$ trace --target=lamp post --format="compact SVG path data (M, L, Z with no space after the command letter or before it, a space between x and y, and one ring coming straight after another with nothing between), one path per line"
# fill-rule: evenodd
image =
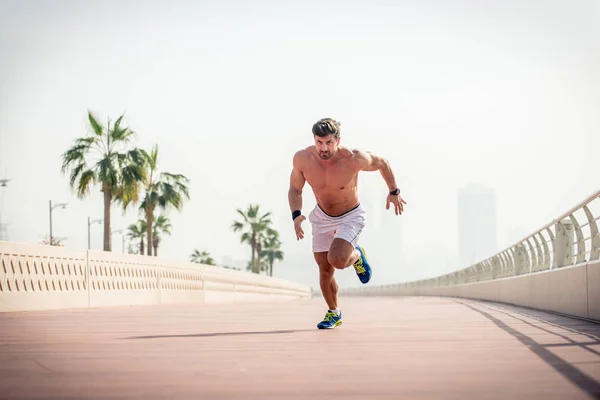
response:
M125 239L123 232L123 229L121 229L117 230L111 231L111 234L120 233L122 234L122 253L125 253L124 249Z
M60 203L53 206L51 200L49 200L49 210L50 230L50 238L49 238L51 247L53 245L53 241L52 222L52 213L54 209L58 207L62 207L62 210L66 208L67 203Z
M7 183L11 180L9 179L0 179L0 188L1 192L0 197L0 241L5 239L4 238L4 234L5 226L2 222L2 210L4 194L4 188L7 187Z
M101 219L91 220L89 216L88 217L88 249L91 249L91 225L95 223L99 223L103 221L103 219Z

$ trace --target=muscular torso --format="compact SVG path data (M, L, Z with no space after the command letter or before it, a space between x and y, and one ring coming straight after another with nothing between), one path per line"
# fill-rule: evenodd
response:
M350 210L358 205L359 201L357 187L359 165L354 154L351 150L344 148L340 148L336 154L329 160L323 162L318 155L313 145L312 146L305 150L306 153L303 161L302 172L307 182L311 187L316 198L317 203L327 214L335 216L340 215Z

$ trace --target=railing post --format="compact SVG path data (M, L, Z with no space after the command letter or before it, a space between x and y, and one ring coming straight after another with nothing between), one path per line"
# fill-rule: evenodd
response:
M579 264L585 262L585 242L583 234L580 226L577 220L573 214L570 214L570 218L573 229L570 236L573 237L575 236L577 239L577 245L576 247L577 251L575 259L575 264Z
M512 268L512 263L511 252L509 251L504 251L503 254L503 262L499 265L499 269L498 273L496 277L503 277L507 275L507 271Z
M589 261L599 260L600 256L600 234L594 217L586 204L583 208L589 223L591 237L590 244L590 254Z
M543 236L541 232L539 233L540 237L541 243L543 250L543 261L541 265L541 269L544 270L550 269L551 265L551 259L549 247L544 236Z
M556 267L557 263L557 259L556 248L555 244L556 244L555 235L550 227L547 227L546 230L548 234L550 239L550 243L552 248L551 253L551 260L549 260L550 265L549 265L548 269L552 269ZM554 228L556 229L556 225Z
M531 273L537 265L537 251L530 241L531 238L529 238L524 241L525 245L525 252L527 263L526 267L527 273Z
M572 238L569 229L572 225L570 220L564 220L555 222L555 236L553 244L555 257L554 258L554 268L560 268L571 264L572 252Z
M492 279L496 279L500 276L500 272L504 266L504 258L501 254L499 259L494 259L490 260L491 276Z
M520 248L521 244L520 243L511 248L511 252L513 257L513 276L519 275L522 267L521 251Z

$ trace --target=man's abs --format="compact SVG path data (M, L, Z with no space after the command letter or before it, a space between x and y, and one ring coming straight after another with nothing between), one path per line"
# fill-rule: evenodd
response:
M317 190L313 189L318 206L327 214L331 216L339 216L355 208L359 203L357 188L354 185L354 187L336 191L335 193L327 190Z

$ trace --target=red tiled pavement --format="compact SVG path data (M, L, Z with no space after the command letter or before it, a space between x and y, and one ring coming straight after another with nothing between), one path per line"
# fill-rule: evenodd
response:
M314 327L324 314L323 302L319 299L269 304L248 304L205 306L161 306L0 314L0 399L96 398L249 399L520 399L573 399L600 398L600 325L511 307L465 300L437 298L348 298L341 301L345 324L335 330L319 331Z

